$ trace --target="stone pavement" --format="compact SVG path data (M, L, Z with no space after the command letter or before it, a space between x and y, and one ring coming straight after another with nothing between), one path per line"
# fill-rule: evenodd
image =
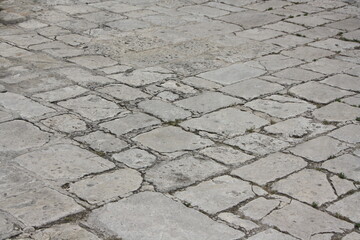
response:
M360 240L360 2L355 0L76 0L0 0L0 239L53 240L294 240Z

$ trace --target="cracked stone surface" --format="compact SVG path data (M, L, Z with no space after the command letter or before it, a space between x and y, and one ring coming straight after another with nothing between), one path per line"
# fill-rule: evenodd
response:
M192 239L257 240L311 240L358 239L360 175L360 116L359 3L354 0L118 0L0 0L0 239L39 240L57 239L188 240Z

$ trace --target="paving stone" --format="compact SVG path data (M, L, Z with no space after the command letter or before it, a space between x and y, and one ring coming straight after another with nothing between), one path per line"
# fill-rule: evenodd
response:
M351 221L356 222L360 222L359 205L360 207L360 193L358 192L357 192L353 194L344 198L337 202L336 202L328 207L327 210L335 214L337 213L350 219Z
M275 71L301 64L303 62L297 59L291 58L285 56L279 55L268 55L246 63L250 66L256 67L268 71Z
M213 161L195 158L191 156L186 158L186 156L177 160L162 162L154 166L146 172L144 179L154 184L159 191L164 192L175 190L179 188L185 187L190 185L196 182L200 181L223 172L227 169L223 166Z
M342 51L348 49L352 49L359 45L359 44L352 42L335 39L329 38L331 39L328 39L312 43L308 44L312 46L330 50L331 51Z
M90 6L98 8L107 10L111 12L120 13L121 13L138 10L141 8L132 5L120 3L115 1L108 1L106 2L102 2L94 3L90 4Z
M6 218L5 214L1 213L0 216L0 238L5 239L7 239L13 235L16 235L18 232L18 227L16 227L14 223L7 217Z
M231 174L235 175L243 179L251 181L261 185L263 185L267 183L283 177L291 173L299 170L303 168L307 165L305 161L298 157L288 154L279 153L275 153L263 158L258 160L248 165L239 168L232 171Z
M260 41L276 37L283 35L283 33L278 31L270 30L272 29L252 28L254 29L249 29L244 31L238 32L236 32L236 35L240 37L249 38L251 39Z
M238 99L231 97L225 95L217 92L205 92L201 94L196 96L187 98L182 100L176 101L175 104L183 108L191 110L196 112L203 113L210 112L218 109L221 108L237 104L242 103L242 101Z
M266 12L250 11L244 11L242 12L234 13L218 18L226 22L237 24L246 29L265 25L270 23L279 21L280 17Z
M70 114L63 114L65 115L61 115L49 118L42 121L40 122L43 124L52 129L63 132L70 133L78 131L83 131L87 129L86 123L75 116Z
M120 20L119 20L107 23L107 25L111 27L112 28L125 32L134 30L139 29L150 27L150 24L146 22L135 19L122 19Z
M38 44L51 41L48 39L43 37L36 34L24 34L22 35L16 35L0 36L0 38L6 41L11 42L17 45L17 46L25 48L31 45Z
M240 228L238 227L245 229L246 231L250 231L259 227L257 224L249 220L242 219L238 216L234 214L226 212L223 212L218 215L218 218L226 222L231 226L236 228Z
M310 62L320 58L327 57L333 55L334 53L330 51L322 49L311 47L298 47L292 50L284 51L283 50L282 54L291 57L296 58Z
M165 72L164 69L159 69L153 68L155 69L147 68L149 69L136 70L128 74L124 73L111 75L108 77L115 79L120 82L133 86L138 87L136 86L141 86L153 83L160 81L162 81L168 78L171 78L173 75L168 72Z
M144 168L148 167L152 165L156 162L156 156L153 155L143 150L139 149L130 149L113 155L113 158L117 161L125 164L129 167L137 169Z
M188 188L183 191L176 192L174 196L184 201L189 202L193 206L195 206L210 214L214 214L220 211L227 209L236 205L241 202L253 197L255 195L252 190L251 185L247 182L228 176L221 176L208 181L203 182L198 185L194 186Z
M105 73L106 74L125 73L124 72L130 71L132 68L128 66L124 65L116 65L112 66L99 69L101 71Z
M253 114L246 112L233 108L227 108L203 116L199 118L196 118L185 121L180 124L181 126L186 128L206 131L212 133L216 133L223 136L229 136L229 137L237 135L242 134L251 129L255 129L265 125L269 122ZM218 123L221 122L221 125Z
M78 14L93 12L97 11L99 10L95 8L87 5L81 4L77 4L79 5L59 5L54 7L54 8L67 13L71 15Z
M208 80L196 77L189 77L184 79L183 78L182 82L188 85L192 86L196 88L201 88L205 89L210 90L216 89L222 87L222 85L218 84Z
M349 30L347 31L355 30L359 28L360 20L356 18L350 18L340 21L328 24L326 25L329 27L338 29L343 30Z
M359 94L352 96L342 99L341 102L354 106L359 107L360 105L360 94Z
M281 230L281 231L285 231L296 237L304 239L309 239L313 235L317 233L326 232L343 233L347 229L351 229L353 225L341 220L340 220L325 213L317 210L311 207L296 201L292 201L290 204L278 210L276 210L271 213L263 219L263 222L272 226L275 226ZM308 224L310 222L313 224Z
M322 136L317 138L316 138L300 144L289 150L291 152L296 155L306 158L312 161L318 162L326 160L331 157L348 147L347 145L341 142L326 136Z
M271 29L284 32L291 33L297 32L303 30L307 29L303 27L298 25L286 22L278 22L273 24L265 25L264 28L266 28Z
M336 35L341 31L336 29L325 27L319 26L321 27L317 27L311 28L297 33L303 35L308 38L317 39L322 39L328 37L332 37Z
M25 121L21 120L16 120L7 122L0 124L0 130L1 134L8 137L0 137L0 152L15 151L20 151L37 147L40 147L46 144L50 139L50 134L43 132L37 127Z
M88 174L100 172L108 170L114 167L114 164L88 151L73 145L67 144L60 144L52 146L43 149L27 153L16 158L15 161L23 167L35 173L44 179L65 181L78 178Z
M279 77L293 80L299 82L308 81L320 78L324 76L322 74L306 70L299 68L288 68L281 71L275 73L272 75Z
M305 37L301 37L292 35L285 35L287 36L282 36L264 41L267 43L270 43L278 45L284 48L290 48L309 43L310 42L314 40Z
M230 95L243 98L247 100L252 100L250 99L256 98L263 95L273 93L281 90L284 88L280 85L276 84L265 81L258 79L254 78L256 79L251 79L242 81L225 87L220 89L220 91L230 94Z
M53 102L75 97L84 93L88 91L88 90L82 87L75 85L72 86L61 88L54 90L40 93L33 95L34 97L39 98L48 102Z
M104 93L108 94L117 99L124 101L131 101L136 100L140 98L147 98L150 96L138 89L124 85L116 84L117 85L110 84L112 85L108 85L103 88L98 89L98 91Z
M278 151L289 146L289 144L288 143L271 137L261 134L256 133L253 133L243 136L236 137L229 140L225 141L226 143L231 145L236 146L243 150L248 151L257 155L263 155L274 152Z
M337 195L340 196L347 193L348 192L352 190L356 190L356 188L352 182L348 180L339 178L339 177L335 175L331 177L330 176L330 180L334 188Z
M39 240L58 239L79 240L100 240L97 236L76 225L72 223L66 223L64 224L58 225L45 229L36 231L36 232L30 234L29 238L22 238L21 235L19 240L26 240L35 239Z
M313 120L307 118L299 117L298 118L294 118L286 120L282 122L277 123L266 127L263 129L272 134L280 134L286 138L290 137L295 138L301 138L308 135L312 136L325 132L329 131L335 128L334 126L321 124L321 123L314 122Z
M198 92L193 88L189 86L179 83L175 81L171 81L171 80L169 81L164 82L166 83L161 84L161 86L167 89L186 94L193 94Z
M326 174L315 170L310 169L306 169L299 172L293 174L273 184L272 189L277 191L291 196L301 201L311 204L315 202L320 205L337 199L332 187L327 179Z
M258 111L264 112L272 116L284 119L291 117L294 117L298 115L307 111L314 110L315 106L304 101L298 99L287 97L278 97L273 100L269 98L264 98L270 100L256 100L249 102L244 105Z
M268 229L253 236L247 239L250 240L260 240L264 239L271 240L295 240L296 238L273 229Z
M334 103L329 104L314 111L313 112L313 116L317 119L324 121L337 122L343 122L345 121L354 120L360 116L360 109L358 108L352 107L346 104L337 102L332 102Z
M329 134L329 136L333 137L342 141L355 144L356 143L360 143L360 126L352 124L353 125L348 125L334 131Z
M69 215L75 214L85 210L85 209L76 203L73 199L58 192L49 188L41 188L30 192L25 193L5 199L0 200L0 208L8 212L17 218L27 226L32 226L37 227L53 222Z
M360 80L356 77L351 76L343 74L338 74L325 79L322 82L332 86L337 87L348 90L355 91L360 91Z
M87 144L92 148L98 151L107 152L112 152L119 151L127 147L129 145L124 141L119 139L110 134L104 133L100 131L97 131L81 137L76 137L75 140L86 143Z
M92 204L100 203L100 202L114 199L117 197L123 197L127 196L139 188L142 182L142 178L140 173L134 170L130 169L121 169L110 173L106 173L89 178L84 179L80 181L70 185L69 191L74 193L81 198Z
M315 16L299 16L301 17L290 18L286 20L293 23L295 23L309 27L314 27L325 24L330 22L330 20L322 18L323 17Z
M326 104L340 98L351 95L354 93L347 91L338 89L338 88L331 87L327 85L316 82L311 81L291 88L289 92L299 97L313 102L318 103Z
M57 36L57 39L66 43L69 45L74 46L78 46L83 44L88 43L91 41L91 38L82 35L76 34L62 34L64 35Z
M5 93L0 93L0 103L4 108L14 112L25 118L31 118L41 116L47 113L54 112L54 110L50 108L44 106L30 99L18 94L7 92Z
M70 61L90 69L95 69L112 66L116 64L117 64L117 62L109 58L99 55L84 55L86 56L82 56L71 58L68 60Z
M359 238L360 236L360 234L355 232L353 232L349 234L344 237L343 240L355 240Z
M196 15L202 15L207 16L212 18L222 16L228 14L229 12L222 10L205 6L197 5L193 5L195 6L187 6L177 9L180 11L181 11Z
M184 131L181 128L170 126L166 127L162 127L143 134L141 134L134 138L135 141L139 142L143 145L160 152L173 152L183 150L193 150L205 147L211 145L213 142L207 139L202 138L192 133Z
M94 75L90 72L80 68L74 67L70 67L72 68L65 68L58 70L58 73L65 76L69 79L82 86L87 86L97 84L106 84L114 82L114 80L101 76Z
M360 166L360 158L349 154L345 154L341 156L327 161L322 164L322 168L324 168L332 172L337 173L342 173L344 174L346 178L351 179L355 181L360 181L360 175L358 174L358 170Z
M265 71L248 66L241 63L237 64L235 64L222 68L204 73L200 74L199 77L203 78L222 84L230 84L234 83L259 76L265 73Z
M209 147L202 150L199 152L207 156L225 164L231 165L235 165L243 163L253 158L253 157L238 150L225 146L221 146L217 147Z
M139 129L152 126L161 123L159 120L146 114L142 113L133 113L117 119L108 122L102 123L99 125L109 130L113 133L119 136L126 133Z
M172 101L170 102L177 100L179 97L180 96L172 92L168 91L164 91L162 92L161 92L156 96L159 97L163 100L168 101Z
M111 203L102 208L93 212L88 219L88 224L94 228L113 233L116 236L122 238L144 240L144 239L153 240L163 237L169 239L175 237L180 240L190 239L207 240L214 240L219 239L230 240L242 237L244 234L240 231L235 230L222 224L215 222L203 214L188 208L166 197L159 193L143 192L132 196L128 198L115 203ZM148 224L155 222L160 224L165 227L159 229L155 224ZM111 220L116 218L116 222Z
M80 33L85 31L88 30L96 28L98 25L94 23L81 19L72 18L71 20L63 21L56 23L56 25L61 27L72 31L73 32Z
M163 120L164 121L175 121L179 119L183 119L188 117L192 115L191 114L190 112L185 110L170 103L159 100L148 100L146 101L140 102L138 106L146 112L156 116Z
M349 32L344 34L343 36L347 39L354 41L354 40L356 41L360 41L360 30L356 30L356 31Z
M122 109L118 107L115 103L108 101L98 96L94 95L89 95L80 97L57 103L59 105L66 108L78 113L87 118L93 121L101 120L102 119L112 117L123 111Z
M256 220L260 220L266 216L274 210L287 204L291 201L290 199L280 198L272 198L268 199L263 197L259 197L251 201L238 209L238 212L252 219Z

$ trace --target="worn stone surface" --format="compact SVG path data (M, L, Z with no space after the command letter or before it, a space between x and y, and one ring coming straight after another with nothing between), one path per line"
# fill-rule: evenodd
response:
M162 162L148 170L145 176L145 180L152 182L156 186L158 190L163 191L170 191L179 188L187 186L196 182L225 171L226 169L225 167L211 160L205 160L192 157L183 157L179 159L167 162Z
M133 191L137 190L140 186L142 182L142 178L139 172L131 169L121 169L113 172L95 176L91 178L87 178L75 183L70 185L69 191L73 192L78 196L92 204L98 203L104 201L111 200L117 197L125 197Z
M327 240L353 238L358 231L354 225L358 219L358 200L351 199L359 190L360 60L359 2L352 0L225 0L217 1L195 0L16 0L0 1L0 239L121 239L125 240L158 239L191 240L196 239L246 239ZM83 225L90 215L91 224Z
M307 165L305 161L298 157L288 154L279 153L275 153L268 156L264 158L258 160L248 165L238 168L231 172L232 175L235 175L243 179L251 181L256 183L262 185L280 178L299 170L303 168Z
M328 207L327 210L334 213L337 213L348 218L352 221L355 222L359 222L360 220L359 208L360 204L360 193L358 192L357 192L344 198L337 202L336 202Z
M90 216L87 223L94 228L109 232L120 238L131 239L137 239L141 240L150 239L173 238L181 240L190 239L188 238L203 240L215 240L220 238L226 240L230 240L242 237L244 234L240 231L235 230L222 224L216 222L204 215L194 210L187 208L180 203L175 202L159 193L144 192L135 195L127 199L122 200L116 203L112 203L95 211ZM160 229L152 223L160 223L164 227Z
M157 151L164 152L171 152L183 150L193 150L205 147L211 145L212 141L198 136L192 133L185 131L178 127L168 126L169 127L164 127L156 129L147 133L142 134L134 138L134 140L140 142L141 144L151 148Z
M244 181L228 176L221 176L208 181L203 182L196 186L190 187L184 190L185 191L175 192L174 196L188 202L193 206L198 207L208 213L213 214L231 207L241 202L254 196L250 184Z

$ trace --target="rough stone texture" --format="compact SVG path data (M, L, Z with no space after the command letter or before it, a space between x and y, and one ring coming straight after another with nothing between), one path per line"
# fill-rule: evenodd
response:
M230 240L236 239L245 235L242 232L238 231L212 220L205 215L191 209L187 208L180 203L175 202L159 193L143 192L118 202L110 204L93 212L88 219L88 224L94 228L113 233L117 237L126 239L153 240L162 238L184 240L188 239L209 240L215 240L219 239ZM159 229L154 223L157 223L164 227Z
M148 167L155 163L156 159L157 158L153 155L143 150L139 149L129 149L129 150L118 153L113 155L113 158L117 161L121 162L132 168L137 168L135 169Z
M57 180L66 180L78 178L91 173L101 172L113 168L114 164L88 151L73 145L67 144L60 144L58 145L51 146L44 149L22 155L16 158L15 161L25 168L37 174L44 179Z
M344 174L346 178L351 179L356 181L360 181L359 169L360 165L360 158L349 154L345 154L341 156L327 161L322 164L322 167L332 172L337 173L342 173Z
M343 240L355 240L359 238L360 236L360 234L355 232L353 232L349 234L344 237Z
M89 178L84 179L80 181L70 185L70 191L74 193L78 196L92 204L98 203L102 201L110 200L116 197L124 197L133 191L137 190L140 186L142 182L142 178L139 172L131 169L121 169L110 173L106 173Z
M341 201L336 202L328 207L327 210L333 213L337 213L350 219L351 221L356 222L360 222L360 213L359 209L360 205L360 193L358 192L339 200Z
M213 214L231 207L247 199L252 198L254 194L251 187L249 183L229 176L221 176L208 181L203 182L196 186L190 187L184 190L185 191L175 192L174 196L189 203L193 206L199 207L199 208L208 213Z
M134 140L140 142L141 144L160 152L171 152L183 150L193 150L205 147L211 145L213 141L207 140L209 139L202 138L192 133L184 131L180 128L171 126L167 127L164 127L156 129L147 133L142 134L134 138Z
M221 110L205 115L199 118L192 119L185 121L180 124L182 127L210 132L211 133L216 133L220 135L231 137L236 135L243 134L248 130L255 129L265 125L269 122L268 121L250 113L233 108L228 108ZM221 125L217 124L221 121L222 123Z
M45 224L50 223L59 219L66 216L77 213L86 209L76 203L73 199L58 192L54 190L47 188L42 188L29 192L25 193L5 199L0 200L0 208L8 212L14 216L18 218L27 226L33 226L38 227Z
M174 190L178 188L184 187L194 183L200 181L213 175L218 174L225 171L227 169L225 167L213 161L209 160L205 160L192 157L182 157L181 159L166 162L162 162L148 170L145 176L145 180L152 182L156 186L158 190L163 191L169 191Z
M291 196L301 201L311 204L315 202L320 205L326 202L334 201L337 197L333 191L331 186L325 174L318 171L305 169L299 172L291 175L286 178L281 180L274 184L272 188L277 191Z
M288 154L279 153L275 153L268 156L264 158L258 160L248 165L238 168L231 172L232 175L235 175L243 179L251 181L261 185L263 185L267 183L283 177L291 173L299 170L303 168L307 165L305 161L298 157Z
M359 172L360 66L359 3L354 0L216 0L78 0L0 0L0 239L34 240L65 239L109 239L138 240L142 239L197 240L273 239L330 240L353 237L358 231L349 217L357 217L359 202L346 200L359 191ZM336 205L345 215L329 212L330 207ZM84 225L88 216L92 216L92 224ZM177 194L183 194L183 200L175 198ZM298 200L305 203L294 207ZM158 192L167 192L167 198ZM348 219L351 224L339 220Z
M256 133L253 133L243 136L236 137L232 139L226 141L226 143L231 145L236 146L243 150L259 155L263 155L274 152L278 151L289 146L290 145L286 142L261 134Z
M278 210L273 211L267 216L263 219L263 223L278 227L280 230L288 232L294 236L303 239L310 239L310 235L311 236L318 233L327 232L343 233L345 229L350 229L353 227L350 223L343 221L331 216L326 213L316 210L311 207L296 201L292 201L290 204ZM313 224L308 224L310 222Z
M348 146L345 144L341 142L326 136L323 136L316 138L298 145L293 148L292 147L289 151L296 155L306 158L312 161L318 162L326 160L336 154L342 150L346 149Z

